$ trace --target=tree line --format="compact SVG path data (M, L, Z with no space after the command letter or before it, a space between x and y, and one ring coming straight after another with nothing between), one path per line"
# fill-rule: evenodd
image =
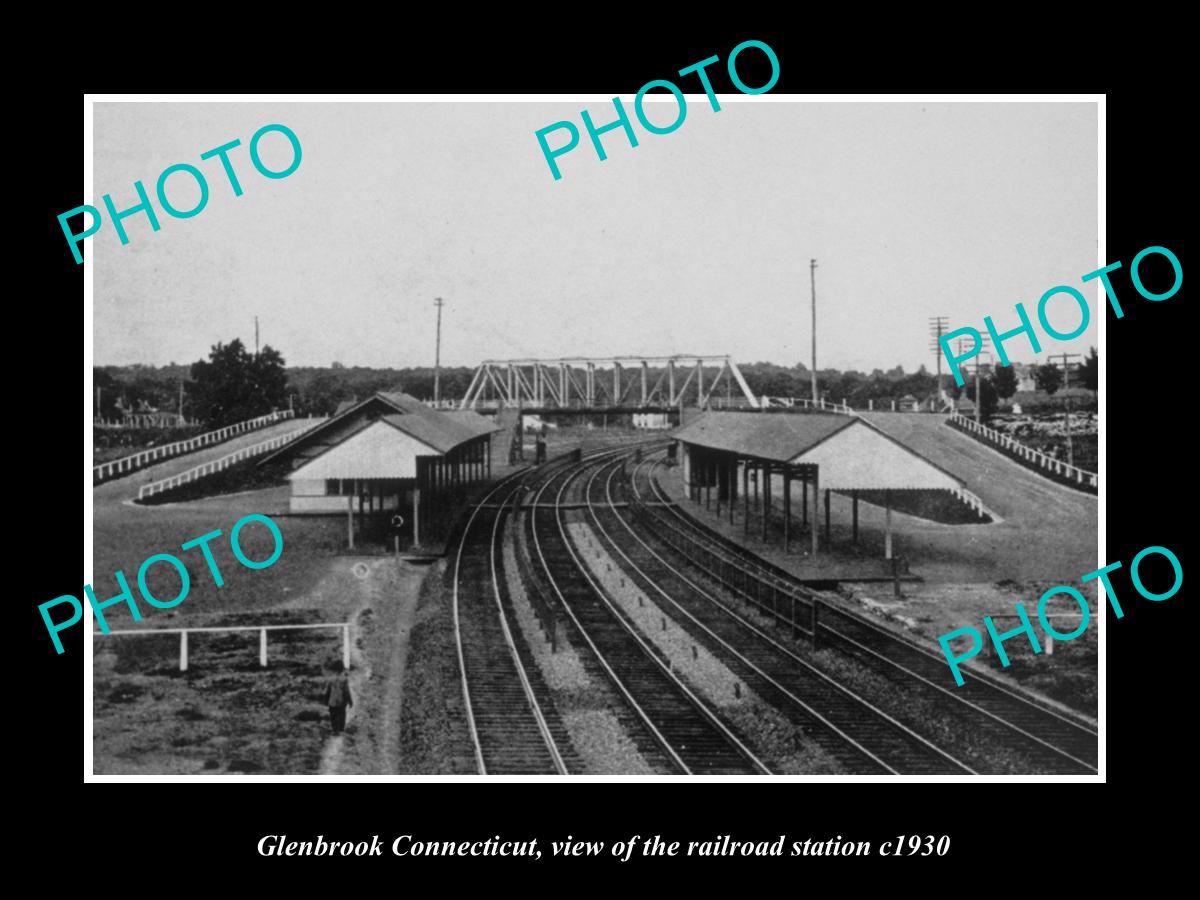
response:
M378 368L348 367L336 361L330 367L287 367L282 353L267 344L256 355L236 339L212 346L208 358L189 365L97 367L92 371L99 401L98 414L104 418L119 418L123 409L179 410L181 385L184 417L214 429L281 409L293 408L299 416L331 415L342 401L363 399L378 391L403 391L423 400L434 398L434 371L432 367ZM909 374L901 366L867 373L854 370L818 369L818 392L825 399L865 409L872 400L878 408L907 396L922 400L937 393L937 377L923 366ZM755 396L811 397L811 371L801 363L788 367L766 361L738 365ZM1017 375L1011 367L997 367L981 380L982 413L989 416L1000 400L1012 397L1018 389ZM456 400L465 395L475 371L472 367L442 367L440 374L440 396ZM1052 396L1062 384L1063 370L1047 363L1034 368L1034 379L1039 389ZM1094 348L1079 369L1079 386L1097 390L1098 358ZM963 368L964 387L958 390L949 374L942 377L947 393L975 400L975 377ZM652 380L659 374L651 369Z

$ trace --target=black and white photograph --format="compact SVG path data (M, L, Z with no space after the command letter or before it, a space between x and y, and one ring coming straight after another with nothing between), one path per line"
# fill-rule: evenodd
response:
M91 105L89 208L63 220L63 259L86 258L91 408L89 591L43 610L48 643L84 629L88 779L372 778L677 780L691 776L828 781L1101 776L1101 620L1105 614L1101 465L1104 368L1104 296L1102 107L1098 97L803 97L763 89L756 69L746 84L707 93L693 72L641 95L184 99L98 96ZM1132 264L1149 293L1170 290L1173 255L1155 252ZM1145 304L1123 281L1122 303Z

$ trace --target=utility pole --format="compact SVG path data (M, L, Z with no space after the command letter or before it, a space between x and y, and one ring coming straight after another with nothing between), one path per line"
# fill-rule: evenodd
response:
M441 322L442 308L445 302L440 298L435 298L435 305L437 308L437 322L435 356L434 391L434 396L435 408L440 402L440 344Z
M930 349L935 353L937 374L936 387L936 396L939 404L943 397L942 372L941 367L943 355L940 339L946 331L948 324L948 317L944 316L929 317L930 335L932 340Z
M979 352L975 355L974 388L974 415L976 423L981 423L981 409L980 360L984 352L991 356L988 347L990 337L982 334L979 339ZM964 355L965 347L963 338L959 338L957 342L956 355L960 357Z
M1067 443L1067 464L1073 466L1073 440L1071 431L1070 410L1070 395L1064 395L1064 404L1065 428ZM1063 362L1064 381L1063 386L1064 393L1069 389L1069 358L1082 358L1080 354L1070 354L1064 353L1050 359L1061 358Z
M816 345L817 347L816 330L816 309L815 286L815 270L818 262L814 259L810 259L812 319L812 367L811 371L812 399L815 409L819 401L818 394Z
M179 386L179 423L181 426L185 423L184 414L184 382L181 376Z
M255 357L257 358L259 354L259 320L258 316L254 316L255 328Z

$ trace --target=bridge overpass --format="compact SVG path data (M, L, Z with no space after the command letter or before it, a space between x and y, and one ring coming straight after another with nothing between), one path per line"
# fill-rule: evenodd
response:
M459 408L465 409L503 409L649 412L673 410L685 404L702 408L718 399L756 409L760 405L733 359L726 355L676 355L659 357L634 356L537 359L485 360L477 369ZM724 399L718 392L724 386Z

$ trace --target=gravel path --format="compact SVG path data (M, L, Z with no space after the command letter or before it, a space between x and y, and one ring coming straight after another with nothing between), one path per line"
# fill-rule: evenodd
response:
M655 774L655 770L639 752L614 715L607 707L611 700L604 689L594 684L584 667L577 651L563 635L566 629L561 622L557 651L553 652L527 595L517 562L518 546L524 554L524 531L518 522L506 531L502 549L507 584L519 632L528 646L554 698L556 708L586 769L585 774ZM520 535L515 544L513 536L514 530Z
M595 577L633 622L641 634L665 654L673 669L691 688L717 707L743 739L751 743L773 771L782 774L838 773L842 770L823 750L809 742L804 733L752 690L721 660L711 653L635 584L601 545L591 527L583 523L570 523L567 528Z

